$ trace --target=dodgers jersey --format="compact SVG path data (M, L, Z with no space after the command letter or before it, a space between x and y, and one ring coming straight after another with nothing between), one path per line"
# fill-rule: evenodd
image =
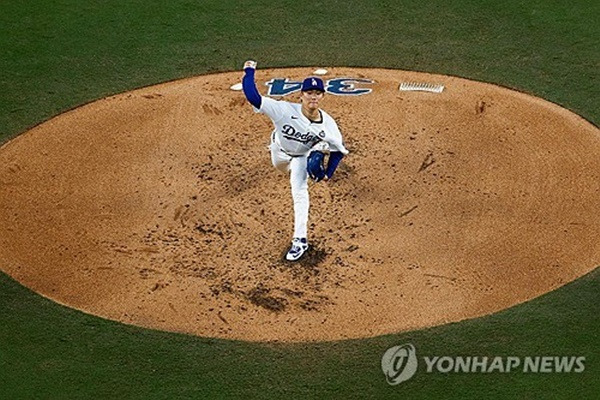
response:
M344 146L342 136L337 124L333 118L323 110L319 110L321 117L321 121L314 122L305 117L302 113L301 108L301 104L284 101L278 101L267 97L261 96L261 108L255 111L265 114L273 121L275 128L273 132L273 141L286 153L293 156L298 156L307 154L312 147L317 143L323 141L328 143L331 152L338 151L346 156L349 152Z

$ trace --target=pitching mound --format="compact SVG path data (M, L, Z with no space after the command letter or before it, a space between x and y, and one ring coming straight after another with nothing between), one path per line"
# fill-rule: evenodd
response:
M107 98L66 113L44 123L1 147L0 159L0 268L28 287L60 303L100 316L141 326L205 336L251 340L307 341L357 338L437 325L492 313L548 292L592 270L600 261L600 130L573 113L540 99L495 86L456 78L392 70L332 68L328 76L330 91L322 106L338 120L350 151L332 181L311 185L310 239L313 247L304 261L292 265L282 259L291 239L293 214L288 178L271 167L267 147L272 126L267 117L254 114L241 93L228 88L242 78L239 72L198 77L159 85ZM258 70L259 87L273 78L302 79L313 69ZM444 84L443 93L398 91L399 83L412 81ZM295 85L281 79L270 82L273 93L289 91ZM297 100L297 92L284 97Z

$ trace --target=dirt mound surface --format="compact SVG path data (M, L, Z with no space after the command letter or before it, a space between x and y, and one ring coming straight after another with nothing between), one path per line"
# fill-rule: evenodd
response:
M351 77L375 80L357 85L374 91L360 96L326 96L322 107L337 119L350 151L332 181L312 185L309 229L312 248L305 260L293 265L283 260L292 235L292 207L288 178L271 167L267 147L272 126L265 116L255 115L241 93L228 88L241 79L241 72L204 76L163 84L107 98L60 115L5 144L0 151L0 268L28 287L60 303L107 318L141 326L206 336L250 340L302 341L359 338L442 324L492 313L548 292L592 270L600 261L600 137L598 129L573 113L540 99L495 86L457 78L391 70L332 68L326 78ZM258 82L285 77L298 80L312 73L310 68L257 71ZM409 81L440 83L447 87L442 93L400 92L398 83Z

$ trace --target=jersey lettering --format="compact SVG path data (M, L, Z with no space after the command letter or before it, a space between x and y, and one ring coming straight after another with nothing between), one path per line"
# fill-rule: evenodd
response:
M282 127L282 131L283 137L289 140L292 140L303 143L317 142L321 140L315 135L309 132L305 133L298 132L293 126L287 124Z

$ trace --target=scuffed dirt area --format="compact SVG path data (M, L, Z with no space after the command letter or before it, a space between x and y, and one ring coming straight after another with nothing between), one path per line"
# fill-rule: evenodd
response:
M597 128L572 113L546 101L502 88L457 78L393 70L332 68L325 78L358 77L374 79L373 92L362 96L326 96L322 107L337 119L351 154L345 158L332 181L311 184L310 251L300 263L286 263L284 256L291 239L293 214L288 178L271 167L267 147L272 126L267 117L255 114L240 93L228 89L241 78L241 73L214 74L163 84L103 99L56 117L9 142L0 148L0 268L28 287L60 303L107 318L141 326L214 337L261 341L311 341L366 337L436 325L492 313L548 292L592 270L600 261L600 171L600 136ZM442 83L447 89L441 94L397 91L400 81ZM312 72L310 68L256 71L259 83L281 76L299 80Z

